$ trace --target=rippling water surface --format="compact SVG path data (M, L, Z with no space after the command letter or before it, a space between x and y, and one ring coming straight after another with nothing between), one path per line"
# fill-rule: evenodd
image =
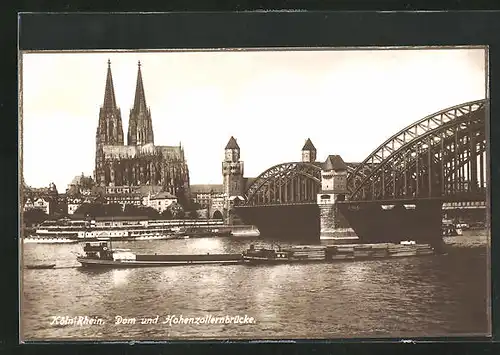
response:
M489 333L488 249L486 235L468 233L462 237L447 238L447 255L324 264L260 266L235 265L221 266L214 265L91 271L80 268L73 253L80 251L80 245L24 245L24 263L55 262L57 268L49 270L24 269L21 299L21 327L24 340L116 340L167 339L306 338L453 336L460 335L485 335ZM165 241L147 241L114 243L114 247L128 248L141 253L176 253L239 252L252 242L245 240L231 240L226 237ZM245 316L254 318L254 324L160 324L169 315L188 317L205 317ZM102 318L104 325L51 325L54 316L68 317L83 316ZM138 319L136 324L115 325L115 316ZM159 315L158 324L139 324L140 317L154 317Z

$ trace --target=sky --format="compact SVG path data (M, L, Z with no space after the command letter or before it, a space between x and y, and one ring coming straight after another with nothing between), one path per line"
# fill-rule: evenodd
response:
M23 170L25 182L32 187L46 187L53 181L62 192L77 174L93 175L95 160L95 137L100 107L103 103L108 58L111 62L116 99L121 111L125 141L127 136L129 114L133 104L138 66L140 60L147 105L151 108L155 145L183 145L189 168L191 184L222 184L221 164L224 154L224 148L231 136L235 137L241 149L245 177L255 177L272 166L283 162L300 161L302 146L309 137L317 149L318 161L324 161L329 154L339 154L347 162L361 162L383 142L405 127L426 116L451 106L486 98L486 50L476 49L294 50L237 50L138 52L94 52L22 53L21 105Z

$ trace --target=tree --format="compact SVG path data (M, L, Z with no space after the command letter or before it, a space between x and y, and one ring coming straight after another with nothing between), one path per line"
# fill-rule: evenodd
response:
M188 215L190 219L196 219L198 218L198 214L196 210L191 210L193 211L190 211Z
M62 199L63 198L59 199L55 198L51 203L50 214L55 218L59 218L66 217L68 209L67 208L67 202L66 198Z
M139 209L140 216L144 216L149 218L152 219L158 219L160 215L159 214L157 210L151 207L140 206Z
M64 218L68 216L67 213L59 211L55 211L57 212L51 213L51 216L52 218L57 220L58 219Z
M185 210L180 210L176 213L175 217L179 219L184 219L186 215L184 211Z
M173 218L173 215L171 210L167 208L166 210L165 208L165 210L160 213L162 214L160 214L163 219L170 220Z
M202 209L202 207L199 203L195 202L194 201L191 205L191 209L194 210L198 210Z
M158 211L153 208L144 206L130 205L126 205L123 214L124 215L132 217L147 217L151 219L155 219L159 218L159 214Z
M140 212L139 207L135 205L130 204L126 204L123 213L126 216L138 216Z
M179 204L184 208L186 208L189 204L190 201L187 200L185 191L184 187L180 187L177 193L176 192L176 197Z
M23 214L23 220L26 225L29 225L38 224L48 219L49 217L43 210L39 209L32 209L25 211Z
M76 215L81 215L85 216L88 215L91 217L97 217L104 216L104 207L102 204L94 203L84 203L77 208L74 213Z
M107 216L122 216L123 214L123 209L121 204L113 203L114 204L110 204L104 205L104 214Z
M184 208L178 203L177 202L173 202L168 208L171 212L175 219L176 218L184 218L185 214L184 212ZM182 214L179 213L182 212Z

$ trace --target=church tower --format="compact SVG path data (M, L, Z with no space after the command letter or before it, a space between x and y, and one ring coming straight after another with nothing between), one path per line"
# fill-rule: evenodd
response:
M141 64L139 60L138 65L138 71L135 95L134 105L130 112L127 142L128 145L143 145L151 143L154 144L154 138L150 108L148 108L146 104L145 94L141 70Z
M222 164L223 182L224 193L229 197L234 196L238 196L242 195L243 191L243 163L240 159L240 149L236 141L232 135L225 148L225 155L224 160Z
M312 142L309 138L308 138L303 148L302 149L302 162L313 163L315 162L316 158L317 151Z
M108 58L108 66L103 105L100 108L98 125L96 133L96 153L95 180L99 182L104 180L104 172L102 146L107 145L123 145L124 141L121 114L119 107L117 107L111 70L111 63Z

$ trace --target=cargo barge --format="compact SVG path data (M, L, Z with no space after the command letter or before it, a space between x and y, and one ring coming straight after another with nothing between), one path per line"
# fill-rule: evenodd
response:
M243 262L242 254L212 254L208 253L204 254L169 254L165 255L151 254L142 255L133 253L128 249L112 249L110 242L90 242L86 243L83 249L84 253L77 256L77 260L83 267L127 267L125 268L139 267L180 266L178 265L209 264L225 265L238 264Z
M77 256L77 261L85 267L149 267L212 264L220 265L253 264L313 263L320 262L351 261L429 255L435 254L434 248L428 244L417 244L413 242L366 244L354 244L323 246L299 246L282 249L280 246L256 248L253 244L242 253L228 254L192 254L142 255L133 253L127 249L111 249L111 245L106 242L85 243L84 254Z
M246 263L258 264L309 263L318 262L351 261L403 257L432 255L436 253L434 248L429 244L418 244L413 241L404 241L399 244L393 243L359 244L352 244L325 246L299 246L282 249L280 246L257 248L253 245L243 253L243 258Z

